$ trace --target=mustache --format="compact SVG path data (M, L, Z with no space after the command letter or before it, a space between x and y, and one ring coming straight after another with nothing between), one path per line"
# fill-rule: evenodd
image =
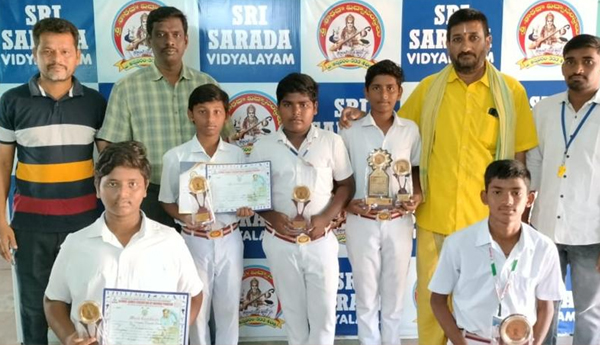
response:
M459 53L458 55L458 59L459 58L466 56L470 56L475 57L477 56L473 53L467 52L462 52L464 53Z
M48 65L48 68L53 68L59 66L57 67L68 68L65 65L57 63L53 63L53 64Z

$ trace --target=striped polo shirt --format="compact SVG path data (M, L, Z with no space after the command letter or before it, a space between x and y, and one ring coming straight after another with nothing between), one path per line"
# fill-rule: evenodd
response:
M54 232L71 232L83 228L92 223L99 215L95 190L93 182L93 151L95 136L103 121L106 105L105 99L96 91L82 85L73 76L73 86L69 92L59 100L52 99L37 83L39 74L25 84L5 92L0 99L0 143L8 145L16 145L17 151L16 185L11 226L16 230Z

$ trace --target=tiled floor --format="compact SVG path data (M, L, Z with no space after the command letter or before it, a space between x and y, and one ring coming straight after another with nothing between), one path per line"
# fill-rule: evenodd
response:
M17 345L17 340L15 318L13 305L14 301L13 296L12 278L10 265L0 258L0 345ZM351 340L346 339L342 340L337 340L335 344L344 345L353 345L358 344L358 340ZM571 337L561 337L559 340L559 345L567 345L571 344ZM414 345L418 343L415 339L406 339L401 343L405 345ZM266 345L285 344L285 342L260 342ZM242 344L258 344L256 343L239 343Z

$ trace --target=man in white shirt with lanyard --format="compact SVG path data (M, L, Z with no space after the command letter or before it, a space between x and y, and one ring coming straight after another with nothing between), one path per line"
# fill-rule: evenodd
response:
M537 103L533 110L540 145L527 153L527 162L532 174L532 189L539 192L530 223L541 232L550 237L557 244L563 277L566 273L566 265L570 264L573 296L575 309L575 327L573 344L600 344L600 135L600 109L597 105L600 101L600 38L586 34L573 37L564 47L562 72L569 90L544 99Z
M443 246L439 263L429 286L432 292L431 306L435 316L447 336L454 345L491 343L494 318L503 319L512 314L523 314L533 326L533 345L539 345L543 341L552 320L553 302L560 300L564 288L560 274L558 254L551 240L520 220L526 207L530 207L535 197L529 190L530 174L523 164L515 160L501 160L490 163L485 173L485 190L481 192L482 201L489 207L490 217L448 237ZM452 294L454 316L450 311L447 298Z

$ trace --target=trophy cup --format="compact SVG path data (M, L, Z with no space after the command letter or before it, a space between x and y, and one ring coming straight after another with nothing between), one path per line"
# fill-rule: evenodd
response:
M101 342L100 336L102 332L100 331L102 319L102 315L100 307L97 302L91 301L84 301L79 307L78 311L79 321L80 325L85 329L85 335L89 338L95 337L100 344Z
M293 228L296 230L302 231L302 233L296 237L296 242L299 244L303 244L307 243L311 241L310 237L306 233L308 225L308 221L303 215L306 206L310 201L310 189L306 186L295 186L294 188L292 198L296 207L297 211L296 216L292 219Z
M377 215L377 220L386 220L390 219L390 214L389 210L393 208L393 201L389 190L390 178L386 170L390 165L392 161L390 153L386 150L382 149L377 149L371 152L367 160L371 171L368 175L367 180L367 189L365 202L371 209L380 211Z
M398 183L399 189L396 195L396 203L398 204L409 201L412 194L412 185L410 185L409 181L411 174L411 165L409 161L404 159L399 159L394 162L392 168L394 172L394 176Z
M198 208L192 212L192 224L197 225L205 225L213 223L214 219L210 207L209 199L207 198L209 190L207 181L205 177L197 174L193 170L190 174L189 188L191 197L196 201Z
M524 315L518 314L511 314L502 320L499 327L499 339L498 343L504 345L521 345L528 344L532 340L533 332L532 326Z

